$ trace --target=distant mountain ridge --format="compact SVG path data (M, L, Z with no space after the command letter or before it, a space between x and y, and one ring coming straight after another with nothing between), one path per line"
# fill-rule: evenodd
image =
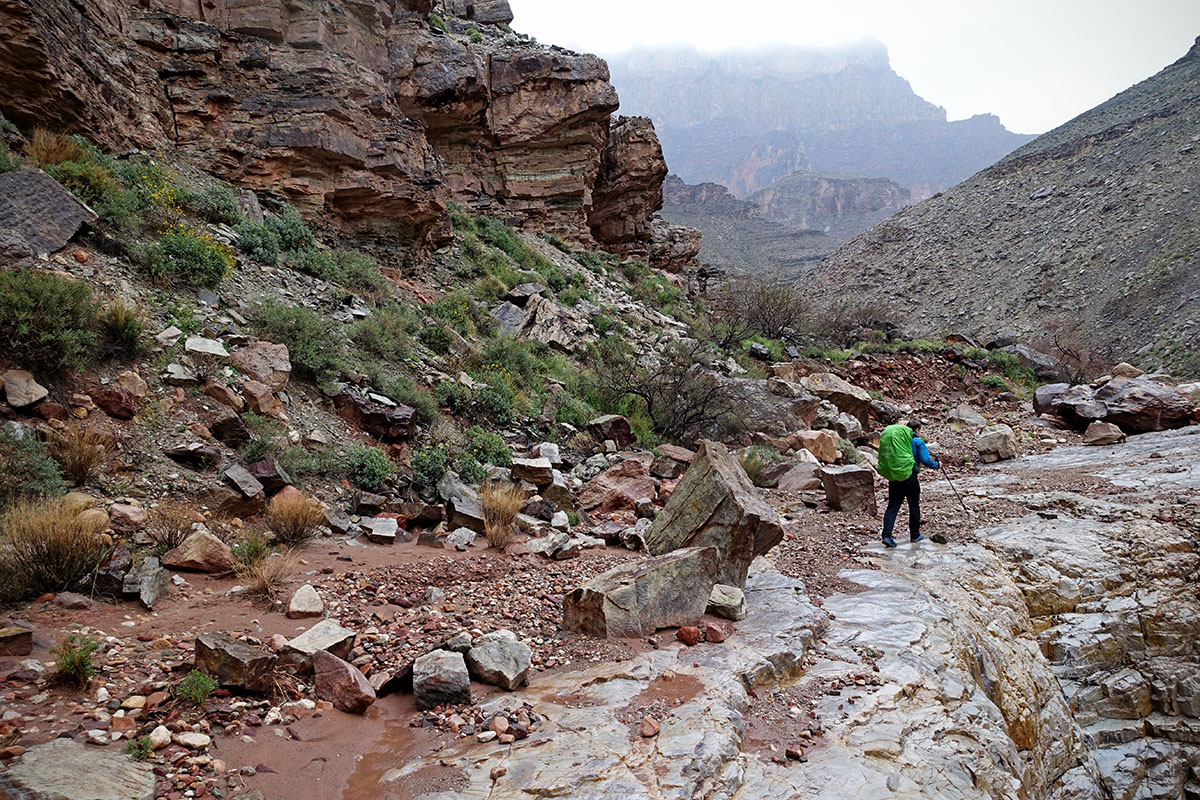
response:
M640 49L608 57L612 83L618 89L623 113L647 114L654 119L670 170L689 183L716 182L727 186L736 196L746 197L795 172L830 172L891 179L921 198L961 181L1034 137L1007 132L995 116L983 115L948 123L945 110L919 97L889 65L886 48L875 41L835 48L784 47L709 55L688 48Z
M1008 328L1027 338L1057 319L1115 358L1133 358L1143 367L1168 367L1184 373L1200 373L1200 131L1200 37L1185 56L1153 76L1030 143L941 195L906 209L838 249L802 279L814 302L850 300L888 308L914 333L929 334L956 331L985 337Z

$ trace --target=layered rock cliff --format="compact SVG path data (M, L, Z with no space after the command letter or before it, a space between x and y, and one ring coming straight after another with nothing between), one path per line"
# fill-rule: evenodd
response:
M987 336L1005 328L1035 339L1048 321L1065 321L1114 361L1134 356L1142 365L1170 367L1192 373L1200 372L1200 270L1196 269L1200 227L1195 195L1200 175L1200 41L1184 57L1152 77L1025 146L942 195L909 208L835 251L806 282L815 300L830 302L848 297L889 308L917 334L954 330Z
M610 146L610 117L619 104L603 59L540 45L507 29L512 16L505 0L361 0L357 2L262 0L152 0L134 5L98 0L76 4L63 0L5 0L0 3L0 69L10 82L0 100L0 113L23 127L44 126L79 132L112 149L175 147L199 166L241 186L296 205L311 218L324 220L344 232L363 232L404 243L423 244L445 239L447 202L583 241L593 240L589 223L597 181L636 199L626 207L598 210L602 236L645 251L662 178L655 169L630 172L619 151L623 143L658 150L652 127L638 122L640 134L627 138L618 124Z
M764 217L791 227L822 232L836 239L849 239L887 218L910 203L910 192L887 179L797 172L778 181L748 198L760 208Z
M925 196L959 182L1032 138L1006 131L995 116L985 115L949 123L945 110L917 96L908 83L891 69L885 47L870 42L841 48L782 48L710 55L687 49L638 50L608 59L626 111L654 117L670 169L690 184L708 181L724 184L739 197L747 196L788 175L809 170L888 178Z

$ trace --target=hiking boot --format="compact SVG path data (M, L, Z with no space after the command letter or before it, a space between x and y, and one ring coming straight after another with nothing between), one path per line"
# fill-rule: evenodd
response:
M890 536L887 536L882 539L883 544L888 548L895 548L897 545L894 539Z
M916 543L922 541L925 537L920 532L915 535L910 537L910 543Z

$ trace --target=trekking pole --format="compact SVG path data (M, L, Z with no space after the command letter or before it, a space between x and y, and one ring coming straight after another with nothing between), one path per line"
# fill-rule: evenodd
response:
M967 514L971 514L973 512L965 504L947 473L944 469L939 469L946 479L955 495Z

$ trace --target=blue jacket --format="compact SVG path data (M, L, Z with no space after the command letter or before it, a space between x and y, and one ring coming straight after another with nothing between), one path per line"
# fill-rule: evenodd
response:
M921 465L934 469L939 469L939 463L933 460L925 441L917 436L912 439L912 450L914 459L916 463L914 469L914 475L919 472Z

